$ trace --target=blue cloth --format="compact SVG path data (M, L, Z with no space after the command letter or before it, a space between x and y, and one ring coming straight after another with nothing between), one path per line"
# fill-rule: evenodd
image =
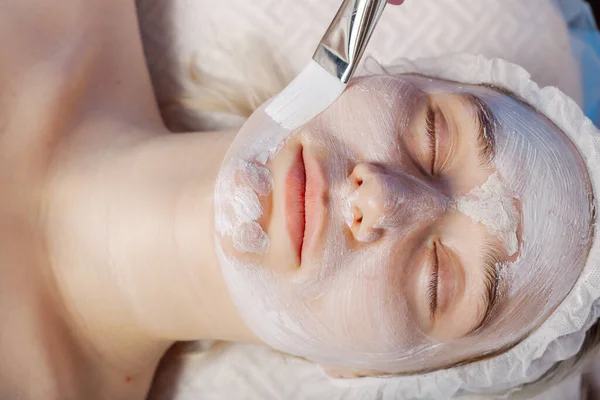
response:
M572 46L574 54L579 60L580 64L583 88L584 100L584 110L587 116L594 122L597 127L600 127L600 32L596 31L578 30L572 30Z
M555 0L562 11L570 30L573 55L579 62L582 80L584 99L584 111L589 118L594 122L597 127L600 127L600 33L591 8L589 4L582 0Z

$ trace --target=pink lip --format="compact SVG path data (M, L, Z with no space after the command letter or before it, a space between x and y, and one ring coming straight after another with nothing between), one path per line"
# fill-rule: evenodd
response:
M313 247L323 225L323 219L325 215L325 181L319 164L306 149L302 148L298 151L296 159L289 171L286 180L286 215L287 229L301 264L305 252Z
M321 166L315 158L311 156L310 151L303 151L306 168L306 178L305 211L306 225L304 237L304 241L303 252L312 248L316 244L324 225L324 219L326 215L326 205L327 201L326 190L326 183Z
M285 196L285 207L287 231L300 262L301 262L301 257L305 231L305 204L306 182L306 172L302 152L302 148L300 148L293 163L288 172L285 182L286 187Z

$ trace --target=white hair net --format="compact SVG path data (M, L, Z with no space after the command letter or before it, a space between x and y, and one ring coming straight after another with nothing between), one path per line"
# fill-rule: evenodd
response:
M383 398L421 399L425 398L442 399L469 394L493 394L505 396L538 379L551 369L559 361L567 359L579 352L587 330L596 322L600 315L600 234L597 220L594 224L594 238L584 269L571 291L560 305L542 325L521 342L501 355L481 361L424 374L401 376L335 380L336 384L346 386L377 385ZM555 87L540 88L523 68L500 59L489 60L481 56L463 55L451 55L432 59L398 60L393 68L386 68L387 72L395 74L414 73L470 84L490 84L510 90L551 120L571 139L580 152L587 166L595 200L600 197L600 133L575 102Z

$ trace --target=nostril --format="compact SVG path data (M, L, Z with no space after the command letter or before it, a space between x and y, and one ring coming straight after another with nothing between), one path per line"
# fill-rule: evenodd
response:
M364 182L362 178L354 175L355 176L350 176L348 182L349 182L351 191L354 191L358 189L362 186Z
M370 167L363 163L356 164L348 177L353 187L357 188L363 185L365 179L370 172Z
M361 210L357 207L353 207L352 212L352 213L354 217L354 222L358 224L360 224L363 220L363 215Z

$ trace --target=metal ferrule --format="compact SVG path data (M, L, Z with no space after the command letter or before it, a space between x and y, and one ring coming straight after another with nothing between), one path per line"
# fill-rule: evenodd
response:
M357 67L375 27L387 3L387 0L344 0L339 10L320 43L313 57L314 60L343 83L347 84L354 73Z

